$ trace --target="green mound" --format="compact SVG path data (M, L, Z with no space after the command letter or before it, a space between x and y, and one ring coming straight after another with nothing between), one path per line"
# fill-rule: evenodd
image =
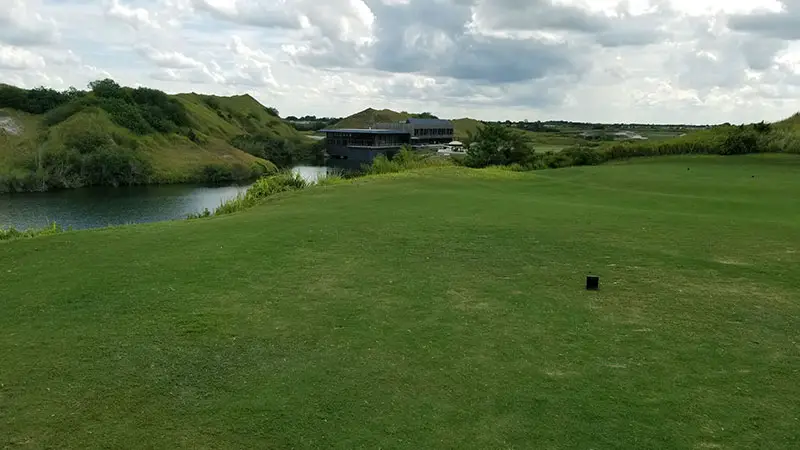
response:
M61 92L44 89L26 90L4 85L0 87L0 119L23 131L10 134L8 126L0 128L0 191L39 190L99 184L129 184L207 181L226 181L250 178L276 170L276 166L266 158L268 152L261 148L243 150L233 144L249 137L259 143L270 142L271 147L298 148L312 145L309 139L282 121L275 110L263 106L250 96L221 97L195 94L170 95L151 89L121 87L109 79L92 83L88 92L74 90Z
M378 110L371 108L365 110L352 115L335 124L332 128L367 128L372 126L376 123L387 122L397 122L405 120L412 116L407 113L400 113L388 109Z
M468 136L476 134L481 127L484 126L482 122L474 119L466 118L462 118L453 120L454 128L454 132L456 140L463 140L469 137Z
M367 128L372 126L377 123L398 122L417 117L423 118L434 117L426 113L417 114L405 112L398 112L387 109L379 110L369 108L348 117L335 124L332 128ZM474 119L466 118L462 118L453 120L456 139L465 139L470 132L474 134L482 126L482 122Z

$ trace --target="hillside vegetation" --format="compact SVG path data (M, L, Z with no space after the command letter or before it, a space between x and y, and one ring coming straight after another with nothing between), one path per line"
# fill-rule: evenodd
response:
M313 153L312 143L292 127L282 121L275 110L265 107L248 95L229 97L193 94L168 95L154 89L121 87L111 79L92 82L88 91L71 90L62 92L41 88L30 91L0 84L0 191L24 191L99 185L193 182L221 182L253 178L277 170L270 157L288 151L294 156L300 153ZM245 147L242 143L248 139L256 143Z
M180 448L483 449L508 448L689 449L798 449L799 402L800 258L800 157L787 155L651 157L608 165L526 173L495 169L438 168L358 179L351 182L281 193L246 211L205 219L67 233L0 244L0 350L0 448ZM584 291L585 274L600 275L599 292Z

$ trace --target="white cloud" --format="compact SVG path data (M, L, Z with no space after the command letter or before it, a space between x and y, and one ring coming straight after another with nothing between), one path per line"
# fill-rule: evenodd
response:
M349 0L113 0L73 2L46 0L0 0L6 8L0 8L0 80L31 86L39 83L61 88L113 75L121 84L143 84L171 91L194 91L228 95L247 92L287 114L345 115L370 106L431 112L450 117L507 118L671 122L735 122L777 119L800 109L800 3L793 0Z
M132 7L122 3L118 0L110 0L107 4L106 14L110 17L121 21L137 29L142 28L160 28L160 24L152 14L146 9L139 7Z
M149 46L138 46L137 51L144 57L160 67L173 69L202 68L204 65L200 62L179 52L173 51L161 51Z
M55 22L42 16L37 10L40 5L39 0L2 0L3 4L0 8L0 43L25 46L49 44L55 42L59 35L58 28Z
M43 57L30 51L24 49L11 46L0 45L0 68L14 70L40 70L45 68L46 64Z

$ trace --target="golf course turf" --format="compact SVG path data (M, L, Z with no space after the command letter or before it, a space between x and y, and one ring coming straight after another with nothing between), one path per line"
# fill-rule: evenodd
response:
M60 234L0 243L0 448L409 448L595 448L657 449L666 448L800 448L800 156L761 155L729 157L664 157L598 166L522 173L449 167L368 178L279 195L252 209L226 216ZM600 275L600 291L586 292L585 275Z

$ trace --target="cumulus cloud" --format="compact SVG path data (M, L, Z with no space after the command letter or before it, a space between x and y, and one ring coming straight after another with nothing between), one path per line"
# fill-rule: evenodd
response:
M270 62L273 58L260 50L251 48L239 36L234 36L226 47L231 56L222 63L215 60L204 62L179 52L161 50L148 46L139 46L136 51L162 69L150 73L150 77L156 80L174 83L179 82L186 82L194 84L212 84L228 86L243 86L247 88L270 88L273 92L280 87L273 75Z
M38 1L14 0L3 0L3 4L0 8L0 42L12 45L24 46L49 44L55 42L59 36L57 24L51 19L47 19L37 12Z
M81 86L110 72L123 84L147 83L169 91L197 91L226 94L248 92L288 113L341 115L369 106L432 111L445 115L490 118L562 118L579 120L726 121L780 117L800 108L800 45L800 2L785 0L776 8L773 0L628 0L172 0L112 0L73 2L46 0L0 0L11 7L0 9L0 79L28 83L71 84Z
M43 69L47 66L43 57L30 51L21 48L10 46L0 45L0 68L15 70L38 70Z
M768 37L786 40L800 40L800 2L793 0L779 0L783 6L782 10L777 12L771 11L759 11L748 14L740 14L732 15L729 20L730 27L734 30L752 33Z
M121 21L136 29L143 28L160 28L160 24L157 20L155 16L145 9L140 7L133 7L120 2L120 0L111 0L107 2L106 13L108 17Z
M177 51L161 51L149 46L137 46L137 52L153 63L160 67L175 69L199 68L204 67L202 63Z
M206 12L219 19L227 20L243 24L266 27L297 28L301 26L300 17L297 13L292 1L280 0L266 2L251 0L193 0L192 5L198 10Z

